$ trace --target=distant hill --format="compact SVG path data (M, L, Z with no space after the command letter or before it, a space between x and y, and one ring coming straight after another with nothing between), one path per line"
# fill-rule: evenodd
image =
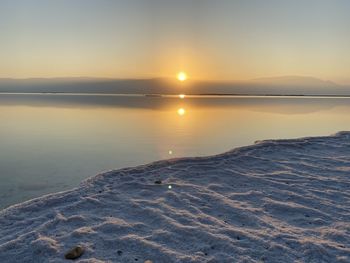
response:
M22 79L0 79L0 92L12 92L16 93L21 92L60 93L108 93L131 94L177 94L181 93L192 94L226 94L269 95L350 95L350 87L342 86L330 81L325 81L312 77L290 76L281 76L283 77L263 78L255 79L247 81L224 82L214 81L193 81L189 80L184 83L180 83L172 79L155 78L153 79L116 79L94 78L44 78Z
M327 80L327 81L319 79L313 77L295 76L279 76L281 77L262 78L254 79L249 82L249 86L257 87L260 91L265 92L272 94L284 94L288 95L292 94L301 95L350 95L350 87L346 87Z
M253 79L252 82L254 82L266 85L279 85L283 86L312 87L338 87L339 85L331 81L326 81L312 77L298 76L278 76L280 77L261 78Z

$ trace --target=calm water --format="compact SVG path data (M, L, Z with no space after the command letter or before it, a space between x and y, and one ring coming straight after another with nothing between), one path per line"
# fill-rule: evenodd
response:
M55 95L10 95L1 94L0 99L0 208L44 194L76 187L84 179L105 170L147 163L155 160L187 156L202 156L220 153L236 147L251 144L256 140L276 138L292 138L304 136L327 135L343 130L350 130L350 98L254 98L248 97L235 98L229 97L215 98L187 97L183 99L172 97Z

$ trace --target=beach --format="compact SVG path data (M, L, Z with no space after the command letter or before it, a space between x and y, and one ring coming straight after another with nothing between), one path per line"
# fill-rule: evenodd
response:
M350 132L340 132L331 136L281 140L258 141L254 145L238 148L220 155L164 160L145 165L104 172L82 182L80 186L71 190L48 195L15 205L0 211L0 262L69 262L65 257L66 252L77 246L84 247L84 253L74 262L144 262L148 260L154 262L350 262Z

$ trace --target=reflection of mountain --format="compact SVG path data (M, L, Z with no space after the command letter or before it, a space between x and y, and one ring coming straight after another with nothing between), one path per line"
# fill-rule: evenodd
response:
M286 76L285 77L267 78L256 79L248 81L232 82L204 81L189 81L182 83L167 79L107 79L85 78L67 78L45 79L25 79L21 80L9 79L0 79L0 92L29 92L84 93L109 93L132 94L177 94L181 93L192 94L236 94L277 95L350 95L350 87L341 86L329 81L324 81L310 77Z
M204 108L213 110L220 109L243 109L248 111L263 112L268 112L282 114L299 114L310 113L327 110L337 107L348 107L350 99L346 98L297 98L293 97L285 98L271 98L263 97L259 98L249 97L239 98L222 96L209 98L200 96L194 97L188 97L182 100L177 97L130 96L88 95L50 94L46 94L42 95L38 94L24 95L20 94L14 95L0 95L0 105L22 105L40 107L86 108L129 108L165 111L171 109L183 107L187 109L202 109Z

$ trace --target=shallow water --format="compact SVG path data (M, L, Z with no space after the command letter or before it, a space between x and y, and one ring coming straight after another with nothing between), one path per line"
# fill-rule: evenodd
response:
M161 159L189 156L202 156L220 153L236 147L252 144L256 140L284 138L293 138L305 136L328 135L343 130L350 130L350 98L324 98L290 97L286 98L256 97L187 97L183 100L176 96L162 97L86 95L38 94L0 94L0 208L48 193L69 189L79 184L84 179L105 170L137 165Z

